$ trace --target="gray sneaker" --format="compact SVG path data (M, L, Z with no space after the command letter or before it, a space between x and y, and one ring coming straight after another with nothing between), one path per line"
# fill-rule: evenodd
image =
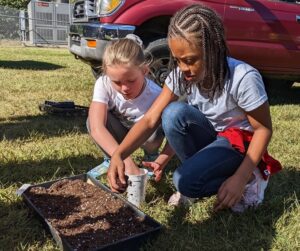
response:
M179 205L189 206L194 203L195 199L196 198L191 198L183 195L179 192L175 192L169 199L168 201L168 205L171 206L181 206Z
M237 213L241 213L245 211L247 209L251 207L255 208L261 204L264 198L264 192L267 186L268 182L268 180L264 180L262 177L258 168L256 168L253 173L254 174L254 178L251 182L247 184L241 200L233 206L231 208L232 211Z

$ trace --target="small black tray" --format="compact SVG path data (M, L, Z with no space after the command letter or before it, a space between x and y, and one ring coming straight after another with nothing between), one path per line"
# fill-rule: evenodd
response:
M56 115L63 115L71 116L76 115L87 116L89 108L89 107L77 105L72 101L51 101L47 100L43 103L39 104L39 110L46 113Z
M70 177L60 179L31 186L26 189L22 194L22 196L26 204L35 212L46 227L51 233L58 245L62 250L75 251L67 241L65 238L61 237L60 234L42 214L40 210L34 205L26 194L26 190L27 190L33 187L43 187L47 189L54 183L61 180L66 179L72 180L79 179L96 186L117 197L123 201L125 205L131 208L135 213L137 217L143 218L145 223L153 228L149 231L122 239L114 243L99 247L94 251L98 250L105 251L111 250L126 251L139 250L139 249L143 243L156 236L161 229L162 225L136 207L132 204L128 202L125 198L119 195L114 193L105 186L95 179L87 174L83 174Z

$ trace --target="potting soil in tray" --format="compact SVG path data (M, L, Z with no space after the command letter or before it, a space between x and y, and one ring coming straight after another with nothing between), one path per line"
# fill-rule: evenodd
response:
M151 224L147 224L143 217L139 217L132 208L127 205L119 198L115 195L79 179L72 180L68 179L64 179L54 183L48 188L37 186L31 187L25 191L25 195L40 212L51 225L55 229L59 232L60 237L68 242L73 250L94 250L102 246L142 233L150 231L154 228Z

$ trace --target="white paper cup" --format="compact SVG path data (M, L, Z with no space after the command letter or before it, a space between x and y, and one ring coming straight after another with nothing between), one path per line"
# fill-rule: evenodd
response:
M146 187L146 185L148 177L147 175L148 171L147 169L141 169L141 173L138 175L130 175L126 174L128 177L127 197L127 200L133 204L138 207L145 201Z

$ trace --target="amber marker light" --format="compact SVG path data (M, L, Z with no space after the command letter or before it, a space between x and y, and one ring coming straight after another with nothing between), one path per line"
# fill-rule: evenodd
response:
M96 40L88 40L87 42L87 46L92 48L96 48Z

